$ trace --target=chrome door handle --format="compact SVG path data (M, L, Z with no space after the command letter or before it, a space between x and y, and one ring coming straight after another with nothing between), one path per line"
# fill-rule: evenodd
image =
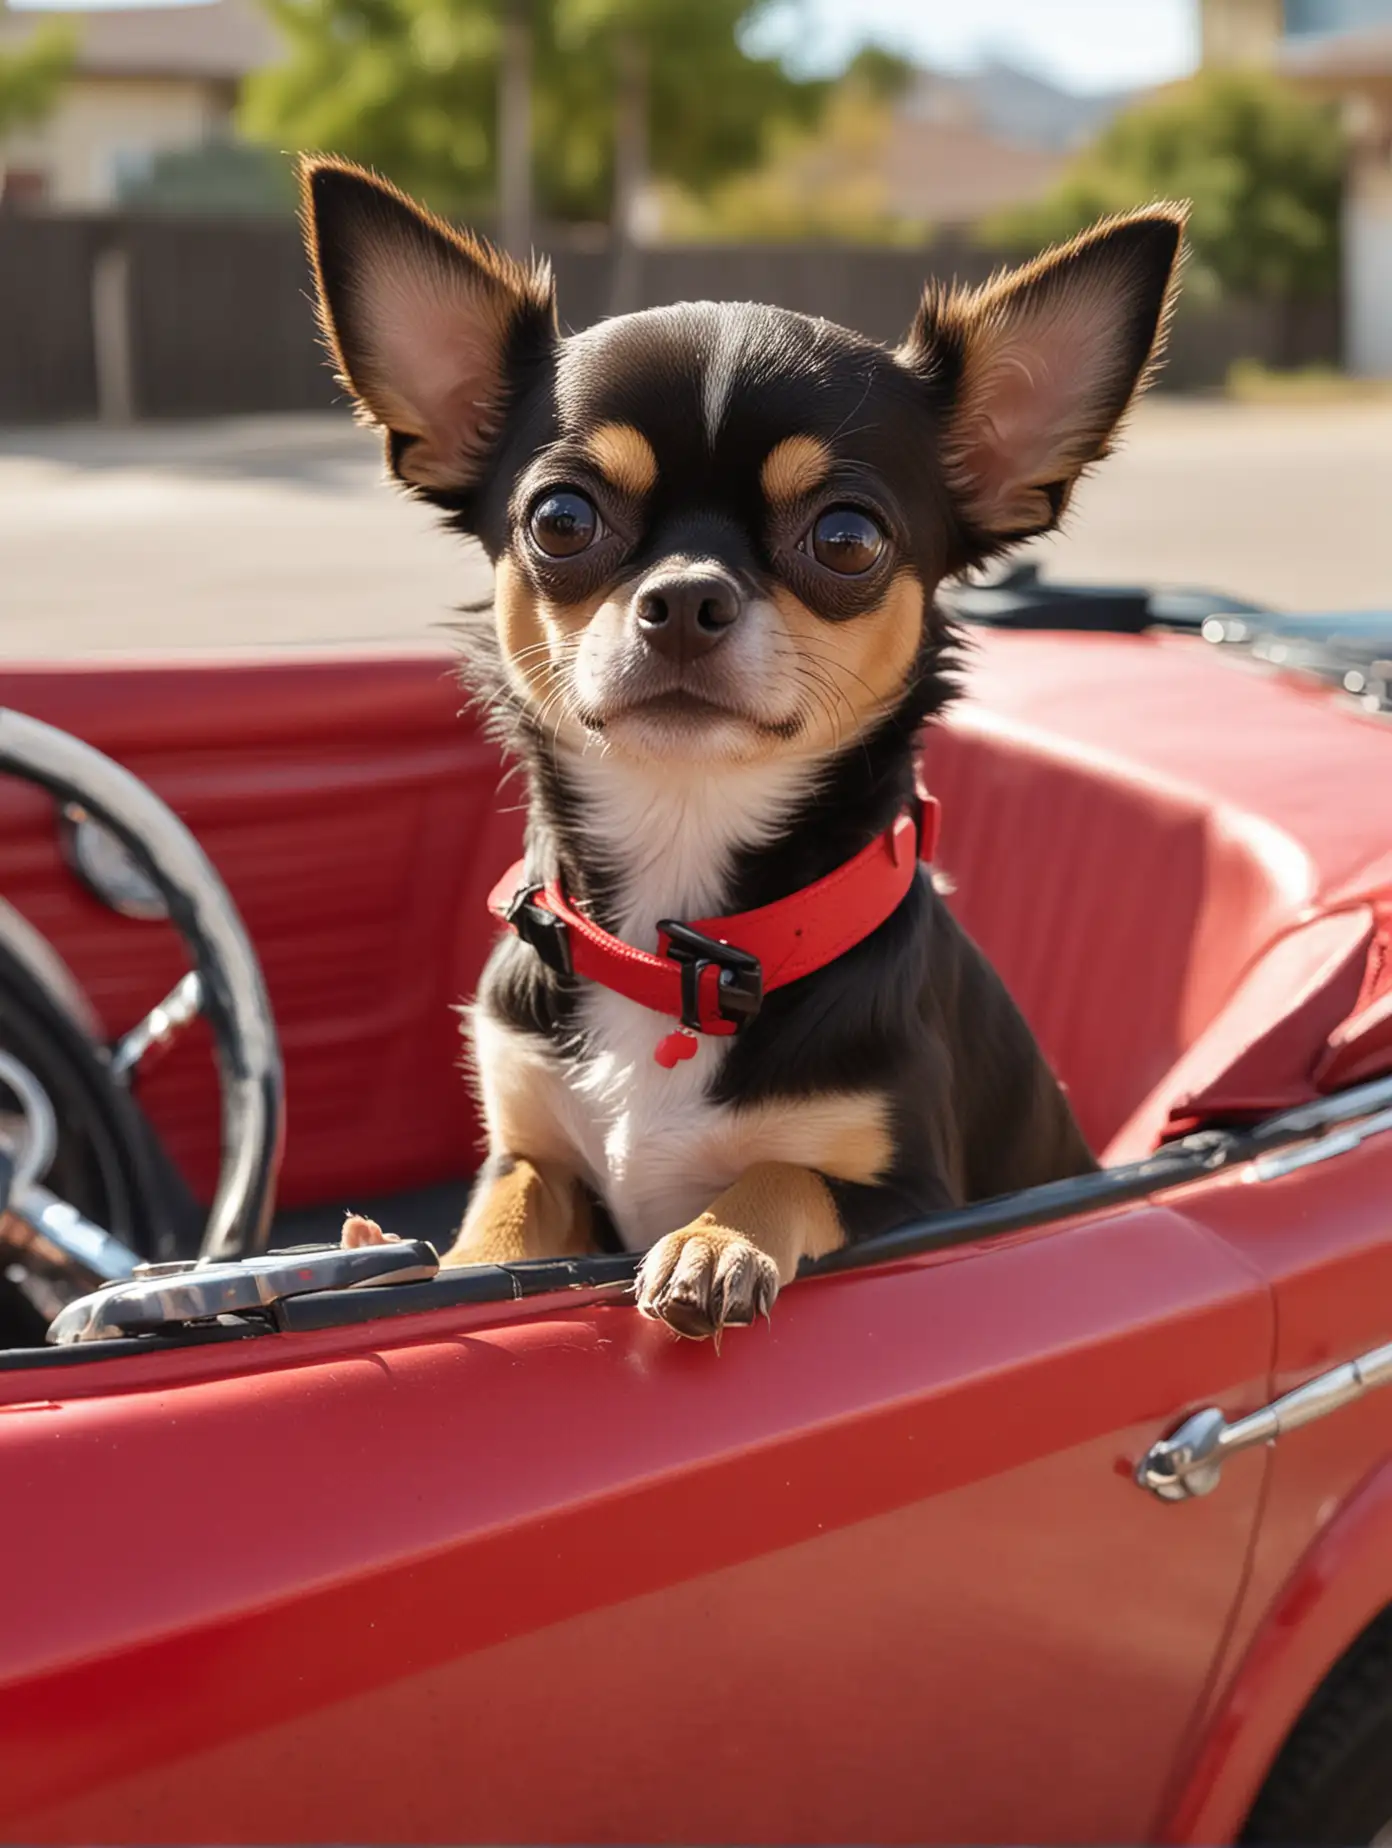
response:
M1186 1419L1172 1435L1155 1443L1135 1467L1135 1482L1163 1501L1176 1502L1207 1495L1218 1485L1225 1460L1238 1452L1275 1441L1281 1435L1325 1416L1378 1387L1392 1383L1392 1346L1391 1342L1319 1375L1281 1398L1231 1423L1216 1407L1205 1408Z

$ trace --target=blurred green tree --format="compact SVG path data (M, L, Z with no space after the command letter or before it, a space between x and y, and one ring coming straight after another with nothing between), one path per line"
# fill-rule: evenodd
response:
M18 50L0 53L0 139L20 128L34 125L52 110L75 59L75 43L71 31L62 23L46 20Z
M842 83L857 86L865 93L885 103L893 103L901 99L912 83L917 69L913 62L890 49L872 42L860 47L843 72Z
M766 156L759 166L721 181L699 197L676 185L666 185L660 194L664 229L668 234L687 241L823 241L898 245L922 243L929 227L893 212L886 182L886 155L893 124L893 106L913 78L913 65L878 47L867 47L854 59L832 89L813 126L782 123L772 133Z
M532 145L537 206L544 216L595 221L611 214L625 83L632 103L634 68L638 68L644 170L700 192L761 159L770 133L787 121L812 119L827 86L792 76L779 59L746 50L748 31L769 8L769 0L532 0ZM499 68L504 18L503 0L265 0L288 45L285 61L252 77L243 96L242 125L257 140L342 153L378 168L444 212L491 212L495 203Z
M1333 107L1307 99L1272 73L1215 69L1158 94L1119 114L1042 203L998 216L981 227L983 239L1021 250L1066 237L1102 215L1163 198L1192 200L1189 243L1198 280L1227 293L1290 296L1333 288L1339 271L1339 223L1345 152L1339 119Z

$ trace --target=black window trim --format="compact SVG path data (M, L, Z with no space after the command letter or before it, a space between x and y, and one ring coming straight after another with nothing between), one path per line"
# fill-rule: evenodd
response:
M805 1265L800 1276L826 1276L892 1263L1057 1220L1099 1212L1192 1183L1275 1150L1308 1141L1392 1107L1392 1074L1246 1125L1205 1129L1166 1145L1143 1160L1003 1196L913 1222ZM0 1351L0 1372L43 1371L288 1333L329 1330L455 1307L515 1302L570 1292L580 1301L630 1288L641 1254L624 1253L580 1258L548 1259L445 1270L429 1281L295 1296L276 1304L263 1321L230 1326L193 1326L161 1335L71 1346Z

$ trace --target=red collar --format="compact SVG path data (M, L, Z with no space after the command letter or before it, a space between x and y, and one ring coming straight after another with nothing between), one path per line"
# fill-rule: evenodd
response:
M935 799L921 791L919 824L907 809L865 849L825 877L779 901L742 914L687 922L659 920L659 954L646 954L608 933L579 911L556 883L527 884L522 860L511 867L490 894L488 905L557 973L585 977L682 1024L659 1043L654 1057L667 1068L696 1051L694 1035L733 1036L758 1013L764 994L827 966L870 934L893 913L910 889L920 859L931 861L936 845L940 809Z

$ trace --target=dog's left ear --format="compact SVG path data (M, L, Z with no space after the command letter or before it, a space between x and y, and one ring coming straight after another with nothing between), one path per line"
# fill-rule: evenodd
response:
M402 482L431 494L458 495L480 480L500 430L512 392L527 362L552 348L557 338L553 286L547 266L526 266L419 207L386 182L338 159L307 159L301 168L304 231L317 287L320 324L340 376L370 420L385 428L390 466Z
M1105 455L1117 424L1159 360L1173 295L1186 207L1166 204L1107 222L980 289L929 289L897 360L933 385L944 408L943 454L947 480L975 557L1055 526L1083 469Z

